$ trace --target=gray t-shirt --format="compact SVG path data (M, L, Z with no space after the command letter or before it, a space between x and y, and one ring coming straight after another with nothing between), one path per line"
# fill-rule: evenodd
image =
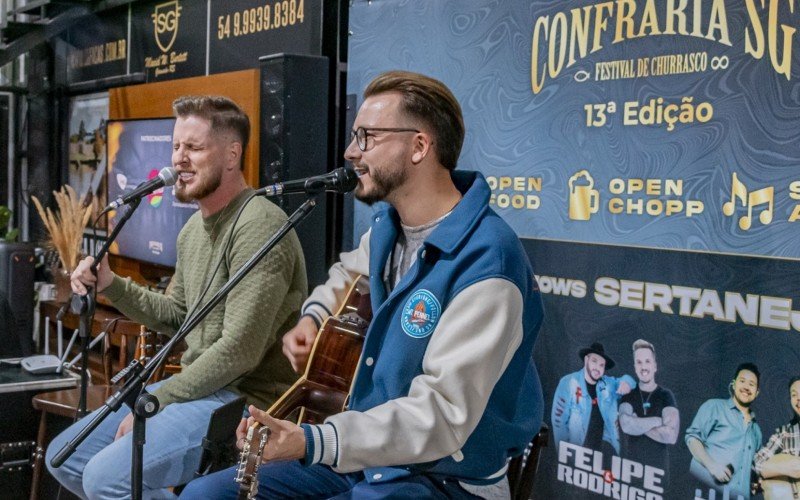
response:
M402 231L398 237L390 259L387 264L384 274L383 280L387 290L391 291L400 281L416 261L417 257L417 252L425 240L446 217L450 215L451 211L432 221L422 225L413 227L401 223Z

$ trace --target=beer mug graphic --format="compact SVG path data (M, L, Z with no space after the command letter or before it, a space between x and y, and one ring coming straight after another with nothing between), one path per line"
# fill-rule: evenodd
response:
M594 182L593 179L587 170L581 170L573 175L569 180L569 219L574 220L589 220L591 215L598 212L599 208L599 191L593 189ZM584 176L586 184L577 185L575 182Z

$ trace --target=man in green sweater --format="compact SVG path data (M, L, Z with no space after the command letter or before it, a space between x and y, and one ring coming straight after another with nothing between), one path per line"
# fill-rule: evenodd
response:
M167 487L189 482L199 463L202 443L212 411L241 394L258 407L267 407L287 389L296 377L282 351L281 335L298 321L298 311L307 293L306 271L299 240L293 232L281 241L187 337L181 372L147 389L159 399L160 413L148 420L143 469L143 498L174 498ZM196 201L200 208L183 227L177 241L177 261L170 292L164 296L111 273L106 260L100 263L96 278L91 272L92 257L83 260L72 275L73 292L85 295L87 286L96 286L124 315L162 333L173 334L199 302L206 302L267 240L286 221L286 215L276 206L260 196L247 202L252 189L247 186L241 170L250 130L248 117L233 101L222 97L181 97L172 104L177 119L174 127L172 164L180 174L174 192L180 201ZM66 462L56 470L49 464L52 457L87 424L82 419L51 441L46 462L52 474L73 493L85 498L124 498L131 494L130 474L132 415L127 405L105 419ZM238 211L247 203L238 221L234 220Z

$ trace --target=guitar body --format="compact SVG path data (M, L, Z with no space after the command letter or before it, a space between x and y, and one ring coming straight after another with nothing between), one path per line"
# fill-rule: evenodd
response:
M369 295L363 292L367 286L358 278L348 292L344 302L336 314L330 317L324 322L317 335L304 374L267 412L275 418L285 419L299 409L298 423L320 423L327 417L343 410L355 376L371 314L369 303Z
M765 500L800 500L800 481L793 480L773 479L761 479L761 486L763 490L763 495Z
M349 290L342 305L336 313L325 321L317 335L303 376L266 411L275 419L285 419L298 412L297 423L323 423L326 417L341 412L346 406L347 398L354 380L371 314L367 285L359 276ZM257 472L270 430L255 422L250 427L240 457L236 480L239 484L239 500L254 498L258 489Z

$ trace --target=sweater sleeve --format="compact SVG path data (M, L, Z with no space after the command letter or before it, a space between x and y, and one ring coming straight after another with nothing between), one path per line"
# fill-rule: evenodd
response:
M302 258L299 241L295 233L291 232L257 264L217 307L224 307L222 335L188 365L183 366L182 371L166 380L154 393L163 407L171 402L198 399L226 386L244 374L253 370L260 362L268 346L277 341L279 307L290 288L297 260ZM266 222L263 218L249 218L235 228L231 248L226 261L231 276L239 270L260 248L277 229L283 221L271 216Z
M335 313L337 308L342 302L350 286L359 275L368 276L369 272L369 244L370 230L363 235L357 248L350 252L344 252L340 254L340 260L330 268L328 280L324 284L317 286L302 307L302 315L307 315L312 317L319 327L327 317Z
M186 307L183 289L181 264L177 263L169 293L165 294L154 292L134 282L129 278L122 278L115 275L111 284L102 292L120 312L132 320L145 325L149 328L170 336L176 332L183 322L186 314Z
M522 317L523 305L522 294L514 284L501 278L492 278L469 286L458 294L443 313L430 341L422 362L423 373L413 379L407 396L389 401L364 412L348 411L328 418L325 424L311 430L320 436L319 443L324 443L333 431L336 435L337 444L332 454L330 444L323 451L310 450L309 455L343 473L374 467L432 461L457 453L479 423L493 390L521 343L523 336Z

